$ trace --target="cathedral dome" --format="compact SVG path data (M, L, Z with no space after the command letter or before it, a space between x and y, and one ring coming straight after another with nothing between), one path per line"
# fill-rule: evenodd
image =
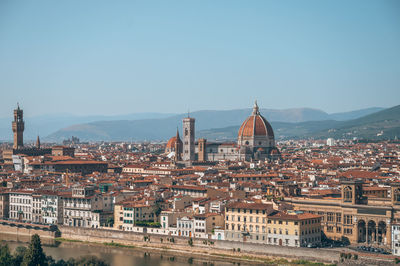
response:
M270 138L274 138L274 133L272 128L268 121L259 113L259 109L257 104L256 102L253 108L253 112L243 123L240 128L238 133L238 137L239 139L243 138L261 136L265 136Z

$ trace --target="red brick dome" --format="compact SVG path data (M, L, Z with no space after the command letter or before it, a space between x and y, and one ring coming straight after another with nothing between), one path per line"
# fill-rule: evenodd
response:
M267 136L273 138L274 138L274 133L272 128L268 121L260 114L258 108L257 103L254 104L252 115L247 118L242 124L239 130L238 135L239 138L246 137L263 136Z

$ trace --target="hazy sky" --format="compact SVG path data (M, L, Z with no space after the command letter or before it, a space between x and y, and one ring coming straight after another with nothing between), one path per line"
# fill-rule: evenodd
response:
M28 115L37 115L55 112L84 115L93 114L118 114L140 112L184 112L189 110L246 108L252 106L255 98L263 108L282 108L309 107L322 109L328 112L338 112L374 106L388 107L400 104L400 1L370 0L262 1L223 1L219 0L183 1L99 1L53 1L30 1L0 0L0 116L9 116L18 101Z

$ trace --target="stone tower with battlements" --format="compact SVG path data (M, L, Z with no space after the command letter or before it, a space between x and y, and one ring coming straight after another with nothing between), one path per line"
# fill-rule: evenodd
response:
M14 120L12 123L12 127L14 138L13 149L18 149L23 147L23 135L24 127L23 114L23 110L20 109L19 104L17 108L17 109L14 110Z

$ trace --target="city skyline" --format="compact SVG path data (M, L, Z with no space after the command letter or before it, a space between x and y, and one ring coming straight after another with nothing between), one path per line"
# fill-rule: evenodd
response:
M105 2L67 2L54 4L50 1L28 2L1 1L0 6L0 87L2 94L0 101L0 117L7 117L18 101L30 116L44 115L52 113L66 113L76 115L112 115L147 112L174 113L202 110L224 110L245 108L257 98L263 108L278 109L309 107L332 113L378 106L387 108L399 104L400 92L400 41L399 18L400 4L396 1L340 1L330 2L310 1L291 1L281 2L257 1L247 4L232 1L193 3L176 1L168 2L121 2L112 5Z

